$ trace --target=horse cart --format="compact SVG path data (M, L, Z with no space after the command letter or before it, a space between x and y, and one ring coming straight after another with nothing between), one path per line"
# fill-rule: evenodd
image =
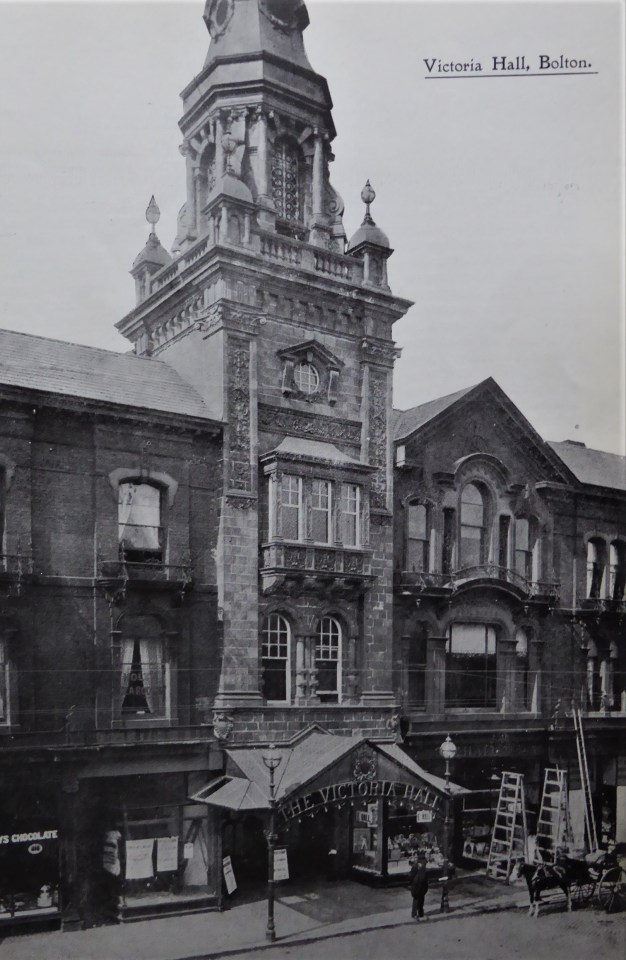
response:
M542 892L559 888L565 896L568 910L588 904L595 895L598 906L607 912L616 912L626 909L626 871L615 853L599 851L594 855L581 858L560 855L554 864L545 863L523 864L522 871L528 885L530 900L530 914L537 916Z

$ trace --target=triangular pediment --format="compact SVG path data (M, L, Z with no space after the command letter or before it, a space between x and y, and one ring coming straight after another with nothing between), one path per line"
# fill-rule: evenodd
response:
M291 360L295 363L304 362L314 363L316 362L330 369L341 370L345 363L320 343L314 339L303 342L277 352L277 356L282 360Z

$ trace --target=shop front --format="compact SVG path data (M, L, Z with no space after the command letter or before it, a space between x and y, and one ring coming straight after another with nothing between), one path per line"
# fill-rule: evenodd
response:
M273 816L277 845L285 851L290 879L313 875L330 878L350 875L365 882L390 883L408 878L412 859L422 852L434 872L441 869L454 825L445 816L452 817L454 798L465 793L464 789L428 773L395 744L330 735L313 728L288 745L277 745L274 790L270 790L270 778L261 747L227 749L225 774L213 780L193 797L194 801L207 804L214 812L216 832L221 836L221 852L241 885L251 879L251 868L259 881L267 874L267 849L264 843L256 843L255 870L251 856L253 821L259 825L258 836L263 837L263 828Z
M34 781L17 770L5 779L11 789L5 792L0 809L0 926L11 924L53 923L60 920L62 901L60 870L60 842L62 833L57 816L55 784L41 775L37 790Z

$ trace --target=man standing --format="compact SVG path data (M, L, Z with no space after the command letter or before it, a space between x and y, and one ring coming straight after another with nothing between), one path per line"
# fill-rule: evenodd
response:
M426 894L428 890L428 880L426 862L424 855L420 853L417 860L412 866L409 879L412 898L412 909L411 916L418 921L424 917L424 902Z

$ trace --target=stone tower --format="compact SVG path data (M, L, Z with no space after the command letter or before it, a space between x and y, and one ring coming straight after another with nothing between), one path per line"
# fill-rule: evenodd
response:
M207 0L204 18L212 39L203 69L183 91L182 146L186 167L186 194L170 259L153 232L133 267L138 303L117 326L139 352L170 364L195 386L224 427L219 536L216 548L221 629L206 642L221 644L214 707L233 716L236 736L261 738L294 732L315 719L337 731L381 732L393 713L391 630L392 590L392 377L395 352L391 326L411 304L391 295L385 263L392 252L387 236L375 224L369 211L375 195L368 182L360 195L366 206L363 224L347 244L342 222L343 204L328 177L335 132L327 83L309 65L302 39L309 17L303 0Z

